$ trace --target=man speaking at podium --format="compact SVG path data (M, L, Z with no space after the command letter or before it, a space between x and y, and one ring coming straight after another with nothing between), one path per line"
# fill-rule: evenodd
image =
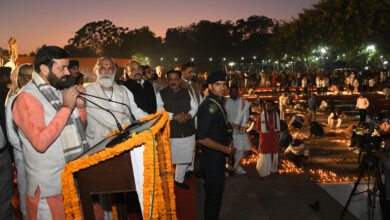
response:
M23 88L13 102L12 115L17 126L22 146L26 175L26 219L65 219L65 215L61 183L61 174L64 169L64 164L74 159L89 149L84 132L84 127L86 120L85 102L77 96L86 90L81 86L73 86L63 91L69 75L67 53L61 48L54 46L49 46L41 49L35 56L33 80Z

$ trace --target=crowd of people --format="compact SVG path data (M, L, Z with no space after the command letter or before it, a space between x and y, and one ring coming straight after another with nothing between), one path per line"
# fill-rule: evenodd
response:
M390 80L390 71L367 71L369 70L360 71L349 69L337 69L331 72L319 70L312 71L265 71L263 70L258 73L250 71L243 72L241 71L229 71L229 85L236 84L241 88L246 88L248 89L262 87L268 87L281 91L287 88L294 87L301 87L304 94L308 94L314 91L320 94L325 94L327 91L337 93L345 92L351 94L359 94L359 92L371 92L377 89L379 86L387 91Z
M5 104L1 109L0 152L1 170L0 215L6 219L12 219L13 213L11 205L13 185L13 163L16 169L21 211L25 219L64 219L65 215L61 184L61 174L65 164L73 160L101 141L118 128L117 122L112 118L111 112L122 125L128 125L135 121L162 110L167 111L170 119L170 136L172 163L175 167L174 182L178 188L190 189L184 180L189 173L202 176L204 180L205 194L204 219L217 219L220 211L227 164L230 172L242 175L246 173L241 164L246 152L252 150L260 155L257 165L259 176L264 177L277 172L279 149L284 148L286 154L294 154L306 160L310 154L302 140L292 138L288 131L289 127L301 129L306 118L314 136L318 135L319 125L316 120L318 105L312 86L316 86L318 94L326 93L328 86L336 86L338 91L347 90L352 92L373 91L374 84L387 85L390 78L389 73L382 72L370 77L352 72L299 72L292 74L288 72L262 72L258 74L223 72L195 74L193 62L184 63L165 73L164 67L159 66L155 69L134 59L130 59L121 73L113 58L105 56L98 58L93 70L97 81L85 84L84 75L79 72L79 60L68 60L68 55L64 49L54 46L43 47L37 54L33 64L25 64L18 67L11 74L11 69L1 68L1 102ZM277 104L271 100L256 102L260 109L256 115L252 108L254 104L239 96L241 87L278 87L283 92ZM289 86L298 86L303 88L302 92L310 95L307 101L307 107L301 108L301 113L295 113L287 124L287 108L293 104L289 97ZM108 195L98 195L98 205L94 206L96 219L112 219L110 199ZM331 110L328 119L328 126L339 128L342 122L342 112L336 108ZM369 102L362 94L357 101L356 107L359 111L361 122L365 122ZM142 155L143 148L135 148L132 155ZM201 164L200 169L194 164L198 158ZM225 97L229 89L229 98ZM196 154L201 149L201 155Z

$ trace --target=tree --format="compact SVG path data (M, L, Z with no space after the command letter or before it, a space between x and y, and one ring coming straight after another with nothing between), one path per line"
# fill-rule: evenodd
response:
M231 55L233 51L231 31L232 29L232 25L230 21L224 22L220 21L214 22L203 20L184 27L171 28L167 30L164 47L165 55L169 58L168 65L173 66L177 65L180 63L190 61L194 56L196 59L195 61L198 68L203 69L222 69L219 68L222 58ZM173 62L174 57L178 57L184 59L177 62ZM208 61L212 57L213 62Z
M108 50L106 51L107 55L111 51L115 51L116 54L113 54L113 56L118 57L129 58L135 56L137 53L137 56L142 56L155 59L157 60L161 52L162 43L162 39L159 37L155 37L155 34L146 26L138 29L131 30L126 33L122 36L122 41L120 47L116 49L114 48L107 48Z
M267 50L275 58L281 58L286 54L298 57L309 57L315 55L315 49L319 47L327 47L327 57L334 57L338 61L342 60L348 65L362 65L369 57L376 58L365 52L367 46L372 44L376 46L377 52L389 56L390 50L390 45L387 40L390 36L390 6L388 2L384 0L368 0L364 1L356 0L323 0L318 3L313 5L313 9L305 9L303 13L299 14L298 18L288 23L283 24L280 28L274 29L274 35L271 40L272 44ZM345 54L345 56L340 55Z
M122 42L123 36L127 33L128 28L118 27L108 20L102 20L104 21L91 22L85 25L75 33L75 36L68 41L67 49L74 52L79 52L84 53L87 51L92 51L91 56L101 56L105 53L105 48L109 48L115 46L119 46Z
M241 19L237 20L234 26L233 36L236 43L235 45L239 47L237 51L239 54L252 56L255 55L260 58L262 57L266 57L266 47L269 42L269 39L272 34L273 29L275 25L275 21L265 16L260 16L254 15L247 18L247 20Z

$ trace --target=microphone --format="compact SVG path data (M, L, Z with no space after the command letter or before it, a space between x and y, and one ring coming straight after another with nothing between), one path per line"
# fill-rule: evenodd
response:
M127 104L123 103L108 99L93 95L85 93L79 92L79 94L86 96L88 96L99 99L114 103L126 106L129 111L132 121L136 121L134 116L133 116L132 112L130 108Z
M118 128L121 134L123 131L122 127L121 125L113 113L107 109L90 100L89 100L82 96L78 95L77 97L82 99L88 102L89 102L94 105L98 107L103 110L104 110L110 114L111 114L115 121ZM84 93L79 93L82 94Z

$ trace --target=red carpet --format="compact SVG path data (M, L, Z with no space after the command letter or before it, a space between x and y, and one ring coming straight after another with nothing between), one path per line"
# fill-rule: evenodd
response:
M175 186L175 194L176 198L177 214L178 220L196 220L195 201L195 183L194 178L191 174L191 179L186 179L185 182L188 186L189 185L190 189L186 190L180 187Z
M192 175L191 179L186 179L185 182L190 188L191 189L186 190L180 187L175 186L174 191L175 189L176 202L177 212L177 216L178 220L196 220L195 201L195 191L194 178ZM128 208L128 213L129 219L133 219L140 220L142 219L142 214L141 216L140 208L137 209L129 210ZM129 204L130 201L127 202L127 205L131 207L139 207L136 196L132 198L132 200L134 204Z
M177 212L177 216L179 220L196 220L195 201L195 184L194 178L192 175L191 179L186 179L185 182L191 189L186 190L179 187L175 186L175 191ZM141 220L142 216L141 211L139 207L138 200L135 193L128 193L127 200L127 205L128 209L127 211L129 219L136 220ZM17 187L15 187L13 199L13 203L14 209L15 219L21 220L22 218L19 208L19 200Z

